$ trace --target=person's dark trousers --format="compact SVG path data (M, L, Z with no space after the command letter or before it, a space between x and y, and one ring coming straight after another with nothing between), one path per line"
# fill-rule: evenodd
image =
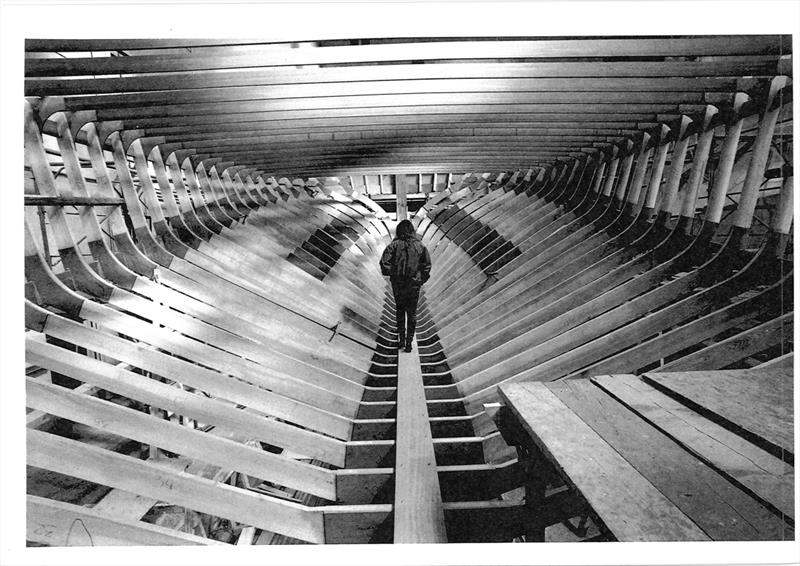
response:
M416 324L416 314L419 298L419 287L414 285L404 285L392 282L393 295L395 299L396 319L396 324L400 348L401 347L410 345L414 336Z

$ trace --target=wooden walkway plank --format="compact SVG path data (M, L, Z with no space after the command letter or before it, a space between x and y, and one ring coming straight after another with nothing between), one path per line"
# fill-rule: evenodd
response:
M677 397L683 402L687 400L707 413L759 438L789 455L794 455L793 371L778 368L765 370L727 370L711 372L646 373L644 380Z
M500 396L542 452L583 496L619 541L646 541L709 540L708 536L596 433L541 383L523 383L500 386Z
M788 526L784 521L681 446L642 419L589 380L570 380L548 383L547 387L676 506L680 509L714 540L786 540Z
M701 459L734 481L739 483L759 498L790 518L794 518L794 472L793 467L730 431L686 407L679 402L645 383L641 378L628 375L593 377L594 382L629 408Z
M400 352L398 362L398 402L395 476L394 543L431 543L447 541L441 495L427 407L416 345L411 353Z

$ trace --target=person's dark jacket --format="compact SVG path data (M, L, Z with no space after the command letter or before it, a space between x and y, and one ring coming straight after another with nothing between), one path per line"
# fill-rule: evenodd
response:
M383 252L380 262L381 272L384 276L388 275L394 284L420 286L430 278L431 261L428 251L418 238L414 234L403 237L396 237Z

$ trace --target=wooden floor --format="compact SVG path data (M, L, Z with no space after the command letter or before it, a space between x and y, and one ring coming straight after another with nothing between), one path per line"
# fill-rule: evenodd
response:
M561 479L591 507L591 515L608 539L624 541L724 540L794 540L793 380L791 371L762 369L756 370L603 376L544 384L528 383L502 386L499 393L507 405L509 418L520 430L515 441L535 445L537 457L548 461Z

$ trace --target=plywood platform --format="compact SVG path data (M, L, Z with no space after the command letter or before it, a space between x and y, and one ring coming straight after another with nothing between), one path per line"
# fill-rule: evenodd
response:
M546 384L530 383L501 386L500 393L506 404L506 417L513 424L504 428L510 439L547 461L567 484L589 504L594 519L609 538L622 541L689 540L790 540L794 539L793 456L787 449L777 454L765 438L773 430L792 431L792 379L786 371L767 370L602 376L586 380L569 380ZM758 411L766 403L773 405L770 411ZM762 434L751 431L755 419ZM716 407L714 414L706 407Z

